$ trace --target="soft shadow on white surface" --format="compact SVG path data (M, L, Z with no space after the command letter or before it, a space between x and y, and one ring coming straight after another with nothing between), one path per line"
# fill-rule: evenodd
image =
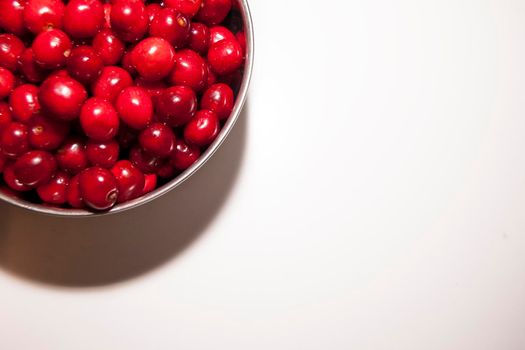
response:
M236 178L242 163L248 119L248 103L229 137L205 166L179 187L166 195L142 207L118 215L85 219L69 219L48 217L0 203L0 266L12 274L43 283L61 286L76 287L102 286L119 282L141 275L161 265L181 253L203 233L223 206L236 182Z

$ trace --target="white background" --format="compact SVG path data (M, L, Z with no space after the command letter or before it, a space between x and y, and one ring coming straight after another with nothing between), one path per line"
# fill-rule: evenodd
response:
M202 349L257 350L328 349L525 350L525 2L518 0L377 0L361 1L253 0L252 7L256 36L256 62L249 102L231 137L204 169L178 189L154 203L120 216L87 220L58 220L0 205L0 349Z

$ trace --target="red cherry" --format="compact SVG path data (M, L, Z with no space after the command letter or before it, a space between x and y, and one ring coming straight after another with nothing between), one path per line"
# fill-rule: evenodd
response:
M18 36L23 36L26 31L25 24L23 19L23 15L24 5L25 1L21 0L0 0L0 9L3 9L0 13L0 27L7 32L14 34Z
M208 76L207 87L210 87L217 82L217 77L215 73L213 71L208 62L207 64L208 72Z
M121 66L132 76L136 76L138 73L135 68L132 62L131 55L132 51L132 47L131 49L126 50L122 58Z
M117 201L119 203L125 202L136 198L142 195L142 193L145 183L144 174L138 169L128 160L122 160L117 162L111 170L116 180L119 193Z
M62 20L65 8L64 4L59 0L28 0L24 7L23 17L26 27L33 33L37 34L50 28L62 28Z
M238 92L242 83L243 74L241 69L238 69L232 73L218 77L218 82L223 83L231 87L234 92Z
M110 15L111 28L124 42L134 42L140 40L147 33L149 22L144 3L139 0L117 0L113 2Z
M12 114L8 104L4 102L0 102L0 134L3 129L12 121Z
M214 141L218 134L219 130L219 123L217 115L213 112L209 110L199 110L196 114L194 118L184 127L184 138L188 144L201 147L207 146Z
M156 111L161 119L163 121L172 127L177 127L183 125L189 121L195 114L197 106L197 99L195 93L191 88L184 86L174 86L163 91L157 102Z
M94 36L104 24L104 11L102 3L97 0L70 0L65 9L63 20L64 30L66 32L73 38L89 38Z
M29 121L34 115L40 113L40 105L38 96L39 92L39 88L37 86L28 84L17 86L10 95L9 104L15 119L25 123Z
M58 77L54 76L45 80L40 89L39 98L42 107L51 118L63 121L69 121L75 119L79 116L81 107L87 98L87 93L84 87L77 81L68 77Z
M156 173L158 169L162 166L163 163L161 159L150 154L146 152L139 146L134 146L130 151L129 155L129 159L132 163L135 166L142 172L146 174Z
M225 84L219 83L212 86L206 90L201 99L201 103L200 105L202 109L207 109L215 112L220 120L227 119L230 115L233 109L234 105L234 95L233 91L229 86Z
M33 42L32 47L35 61L44 68L49 69L56 69L65 66L66 61L71 52L72 46L71 40L69 38L64 32L58 29L52 29L41 33L40 32Z
M79 175L75 175L74 177L70 179L70 181L66 194L66 198L67 202L71 207L79 209L84 207L84 204L80 191Z
M57 152L56 157L59 168L68 173L73 175L77 174L86 168L87 168L88 164L87 153L86 155L85 145L80 138L76 137L72 137L65 141L65 142Z
M203 0L199 11L196 16L197 20L206 24L210 26L219 24L224 20L230 11L232 6L232 0Z
M37 188L37 193L41 200L46 203L50 204L61 205L67 203L67 194L70 181L70 176L63 172L58 172L52 180L46 184L42 185Z
M145 8L147 17L150 24L151 26L151 23L153 20L156 14L162 10L162 8L159 4L155 3L151 3L153 4L147 4Z
M15 158L25 153L30 150L29 138L29 134L27 126L21 123L11 122L3 128L0 134L0 149L4 155L11 158Z
M191 18L195 16L199 10L202 4L202 0L166 0L165 3L166 7L175 9L176 10Z
M12 72L4 68L0 67L0 100L4 99L6 97L11 93L14 88L15 82L15 77Z
M201 23L195 22L191 22L191 29L189 39L189 48L201 54L206 54L208 50L210 42L210 32L209 28L205 25Z
M121 59L124 52L125 47L123 42L109 29L106 29L99 32L93 39L92 45L94 50L98 53L103 62L105 66L113 65L117 64Z
M157 175L155 174L145 174L145 182L144 187L142 191L142 195L144 195L151 192L156 188L157 184Z
M57 162L51 153L39 150L37 151L30 151L20 156L16 161L14 165L14 174L19 181L26 186L37 187L47 183L52 179L57 167Z
M18 62L22 54L25 49L24 43L20 39L14 35L10 34L0 34L0 67L4 67L12 72L16 72L18 66Z
M152 99L147 90L141 87L128 87L122 91L116 101L116 109L120 117L125 124L134 129L141 130L147 127L150 123L153 117L153 104Z
M0 154L0 174L3 173L4 169L8 162L8 158L2 154Z
M89 137L97 141L108 141L117 135L119 124L119 119L117 113L111 103L101 98L95 97L87 100L81 109L80 118L80 123L85 134Z
M37 114L29 123L29 143L35 148L42 150L50 151L59 147L68 135L70 129L68 124L53 120Z
M117 161L119 157L119 144L115 140L111 140L102 142L91 140L86 144L86 151L87 157L89 161L92 166L99 166L105 168L111 168Z
M139 142L143 149L147 152L154 156L161 158L169 156L173 150L175 145L175 135L171 128L161 123L154 123L141 132L139 136Z
M10 164L6 164L4 169L3 176L5 182L9 188L15 191L20 192L26 192L32 190L32 187L30 186L25 185L18 180L14 172L14 163L8 163Z
M19 66L20 70L24 77L28 82L35 83L39 83L43 81L49 73L49 72L37 64L35 60L32 48L26 48L22 54L19 60Z
M163 164L157 171L157 176L164 179L170 179L174 177L176 175L177 171L172 164L168 161L167 161L163 163Z
M246 36L244 31L240 31L236 33L235 36L240 45L242 49L243 53L246 53Z
M198 54L194 51L186 49L178 52L175 57L175 64L169 78L171 85L184 85L189 87L198 93L206 87L208 78L208 69L205 60Z
M131 76L127 71L119 67L113 66L103 67L102 72L98 78L91 86L91 89L93 96L103 98L111 102L115 101L123 89L132 85L133 83Z
M67 71L73 78L84 84L90 84L99 77L104 66L102 59L95 51L92 47L86 46L80 46L73 49L67 61Z
M208 60L213 70L220 75L224 75L232 73L241 67L244 58L242 48L236 40L227 40L225 39L211 45L208 52Z
M171 45L165 39L154 37L150 37L138 43L132 51L132 55L131 57L132 63L139 74L142 77L146 80L154 81L163 79L168 75L173 67L175 51Z
M143 87L148 92L152 99L155 105L162 92L167 88L167 85L163 80L159 81L153 81L155 82L144 80L143 78L139 77L135 80L135 85L141 87Z
M197 161L200 156L200 151L199 147L187 145L183 140L177 139L175 146L175 150L173 152L171 156L171 163L176 169L180 170L184 170L188 168Z
M210 33L210 45L226 39L227 40L236 40L236 38L234 34L227 28L223 26L214 26L209 29Z
M158 12L154 17L151 23L149 31L150 36L156 37L160 37L166 40L176 48L184 47L189 37L190 31L190 21L186 16L172 8L165 8Z
M104 3L103 7L104 11L104 22L103 27L104 29L108 29L111 28L110 18L111 10L112 5L109 3Z
M79 185L81 197L84 203L93 209L98 210L106 210L114 206L118 198L119 193L116 180L112 173L106 169L98 167L90 167L79 174Z

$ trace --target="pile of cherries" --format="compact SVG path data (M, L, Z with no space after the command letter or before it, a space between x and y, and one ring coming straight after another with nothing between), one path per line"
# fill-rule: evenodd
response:
M0 0L0 171L3 191L36 202L59 207L107 210L115 205L141 196L164 184L192 165L215 139L225 121L231 114L242 77L246 43L237 1L225 0L113 0Z

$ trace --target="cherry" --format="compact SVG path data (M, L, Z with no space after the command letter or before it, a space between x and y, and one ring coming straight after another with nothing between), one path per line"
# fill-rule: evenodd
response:
M242 81L243 75L242 70L238 69L232 73L218 77L218 79L217 79L219 83L223 83L229 86L230 86L235 93L239 91Z
M184 47L189 37L190 31L190 21L186 16L172 8L166 8L159 11L154 17L150 25L149 34L153 37L160 37L166 40L176 48Z
M0 34L0 67L4 67L12 72L16 72L18 66L18 62L25 48L24 44L19 38L14 35L10 34Z
M140 0L118 0L114 1L111 9L110 18L111 27L116 34L125 42L134 42L140 40L147 33L149 22L144 3Z
M144 195L151 192L156 188L157 184L157 175L155 174L146 174L144 175L145 179L145 182L144 187L142 191L142 195Z
M240 45L242 49L243 53L246 53L246 36L244 31L240 31L236 33L235 36Z
M162 165L162 161L161 159L146 152L139 146L134 146L130 151L129 155L129 159L132 163L135 166L142 172L146 174L156 173L156 172Z
M29 138L29 134L27 126L21 123L11 122L4 127L0 134L0 149L4 155L11 158L15 158L30 150Z
M167 84L163 81L153 81L155 82L144 80L143 78L139 77L135 80L135 85L139 87L143 87L148 92L152 99L154 104L156 105L159 97L162 93L167 87Z
M92 44L94 51L98 53L104 64L104 65L109 66L117 64L121 59L124 52L125 47L123 42L109 29L106 29L99 32L93 39Z
M69 121L75 119L79 116L81 107L87 98L87 93L84 87L77 81L71 78L55 76L45 80L40 89L39 98L42 107L51 118L63 121Z
M115 107L121 119L125 124L134 129L141 130L147 127L150 123L153 117L153 104L152 99L147 90L141 87L128 87L122 91L116 101Z
M103 27L104 29L108 29L111 28L110 18L111 10L112 5L109 3L105 3L103 4L104 16L104 22Z
M26 48L23 52L19 60L19 68L25 79L26 80L31 83L39 83L43 81L49 73L49 72L37 64L35 60L32 48Z
M116 139L118 143L122 149L128 149L133 145L135 144L137 137L136 131L132 129L125 124L121 124Z
M0 28L10 33L14 34L18 36L23 36L26 32L26 28L24 22L23 15L24 5L25 1L21 0L0 0L0 7L2 10L0 13Z
M241 67L244 58L242 48L236 40L229 40L225 39L211 45L208 52L208 61L214 71L220 75L226 75L234 72Z
M176 170L169 160L163 163L163 164L157 171L157 176L164 179L170 179L174 177L177 172L177 168Z
M227 40L236 40L236 38L234 34L227 28L223 26L214 26L209 29L210 35L210 45L226 39Z
M136 198L142 195L145 183L145 178L143 173L138 169L128 160L121 160L116 163L111 170L116 180L119 193L117 201L119 203L125 202Z
M151 3L153 4L148 4L145 8L149 23L151 24L154 19L155 15L162 10L162 8L159 4L155 3Z
M59 147L66 138L70 129L68 124L47 118L41 115L36 115L29 123L29 143L35 148L42 150L50 151Z
M8 162L8 158L2 154L0 154L0 173L3 173L4 170L6 165Z
M234 95L233 91L229 86L225 84L220 83L211 86L206 90L201 99L200 107L203 109L207 109L215 112L220 120L227 119L230 115L233 109L234 105Z
M191 18L195 16L199 10L202 4L202 0L166 0L165 3L166 7L175 9L176 10Z
M62 20L65 8L65 7L61 0L28 0L24 7L23 15L25 24L28 29L35 34L37 34L50 28L62 28Z
M187 143L191 145L202 147L208 146L217 137L219 130L219 123L217 115L213 112L209 110L199 110L192 120L188 122L184 129L184 137Z
M209 27L201 23L196 22L192 22L191 27L189 39L189 48L201 54L206 54L208 50L210 42L210 32Z
M12 111L13 117L17 120L23 122L27 122L36 114L40 112L40 105L38 96L39 94L39 89L37 86L29 84L25 84L19 86L14 89L10 96L9 100L9 104Z
M115 137L118 131L119 123L119 119L117 113L111 103L99 97L95 97L87 100L82 108L80 115L80 123L85 134L89 137L97 141L107 141Z
M198 92L202 91L206 87L208 78L208 69L205 60L198 54L194 51L186 49L178 52L175 57L175 62L174 67L170 75L169 80L172 85L184 85L189 87Z
M90 84L99 77L104 66L102 59L95 51L92 47L86 46L80 46L73 49L67 61L67 71L73 78L84 84Z
M175 51L168 41L164 39L155 37L150 37L138 43L132 51L132 55L131 57L132 63L140 76L146 80L154 81L163 79L169 74L173 67Z
M217 82L217 77L215 73L213 71L211 67L207 61L208 76L207 85L207 87L210 87Z
M119 67L113 66L103 67L102 72L98 78L91 86L91 89L93 96L105 99L111 102L115 101L123 89L132 85L133 83L131 76L127 71Z
M77 137L71 137L66 141L56 153L56 157L59 168L68 173L73 175L77 174L86 168L87 168L88 164L87 153L86 155L85 145L81 139Z
M26 186L37 187L47 183L52 179L57 167L57 162L51 153L44 151L36 150L25 153L18 158L14 164L14 174L19 181Z
M36 63L47 69L56 69L65 66L66 61L71 52L72 47L72 43L66 33L58 29L52 29L41 33L40 32L33 42L32 47L34 56Z
M141 146L145 151L154 156L161 158L169 156L173 150L175 145L175 136L171 128L161 123L154 123L141 132L139 136L139 142Z
M111 168L117 161L119 156L119 152L120 148L118 143L114 140L102 142L91 140L86 144L86 151L87 157L89 161L92 166L99 166L105 168Z
M177 139L174 150L171 156L171 163L176 169L180 170L184 170L188 168L197 161L200 156L200 149L197 147L188 145L182 139Z
M80 191L79 175L76 175L70 179L70 182L68 188L67 187L66 198L67 202L71 207L79 209L84 207L84 204Z
M3 129L12 121L12 114L8 104L4 102L0 102L0 134Z
M156 111L161 119L163 121L172 127L177 127L185 124L194 116L197 106L197 99L195 93L191 88L184 86L174 86L163 91L158 99L156 107Z
M91 167L81 172L79 176L79 185L81 198L86 205L96 210L106 210L114 206L118 198L119 193L116 179L110 171L106 169L98 167Z
M204 23L210 26L219 24L224 20L230 11L232 6L232 0L202 0L202 4L200 9L195 18L199 21Z
M70 0L65 9L63 20L64 29L72 38L88 38L92 37L103 27L105 18L104 17L104 9L102 3L97 0Z
M131 58L132 48L131 48L127 50L126 50L122 58L121 66L132 76L136 76L138 73L135 68L132 62Z
M15 82L15 76L7 69L0 67L0 100L4 99L6 97L11 93L14 88Z
M14 163L9 163L5 165L5 168L3 173L3 177L5 182L9 188L15 191L20 192L26 192L32 190L32 187L30 186L25 185L18 180L14 172Z
M70 176L63 172L57 172L53 179L49 182L45 184L38 187L36 191L38 195L42 201L49 204L60 205L67 203L67 194L70 181Z

